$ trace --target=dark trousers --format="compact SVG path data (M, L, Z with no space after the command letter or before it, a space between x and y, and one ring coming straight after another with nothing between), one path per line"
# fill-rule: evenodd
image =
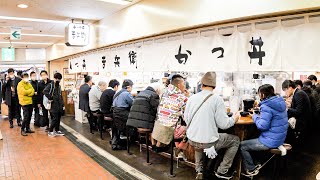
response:
M37 123L39 123L40 116L39 115L39 109L38 104L33 104L34 118L35 125Z
M112 128L112 146L115 147L120 144L120 136L121 132L117 129L117 127L113 125Z
M49 131L52 132L53 132L54 129L56 132L59 131L60 126L60 122L62 114L61 112L52 112L51 115L51 122Z
M46 126L49 127L49 118L48 115L49 117L49 113L48 110L43 106L45 105L41 104L42 108L43 116L44 120L45 118Z
M14 97L12 97L11 100L11 104L12 105L8 106L9 114L9 120L11 125L13 123L13 119L15 118L17 119L17 123L20 123L21 119L21 106L19 105L18 98Z
M22 130L26 130L30 129L30 125L32 114L33 109L33 105L32 104L28 105L22 106L23 111L23 115L22 128L21 126Z

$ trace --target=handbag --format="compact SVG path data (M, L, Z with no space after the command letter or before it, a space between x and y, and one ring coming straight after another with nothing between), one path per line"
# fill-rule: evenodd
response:
M188 139L186 133L187 129L188 129L192 122L193 118L198 111L201 107L213 94L209 94L203 101L200 105L196 110L193 115L192 115L190 119L190 123L187 125L184 135L183 140L178 144L177 148L184 150L186 150L187 149L189 144L188 143Z
M46 97L48 96L43 95L43 104L45 108L45 109L50 110L51 108L51 104L52 100L50 100ZM50 87L49 96L51 94L52 97L53 95L53 87L51 86L53 86L50 82L51 89Z

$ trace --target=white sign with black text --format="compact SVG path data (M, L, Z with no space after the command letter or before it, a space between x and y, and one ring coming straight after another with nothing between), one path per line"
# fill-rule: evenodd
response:
M66 28L66 43L64 43L68 46L84 46L88 45L89 41L90 32L90 28L89 25L85 24L77 23L70 23Z

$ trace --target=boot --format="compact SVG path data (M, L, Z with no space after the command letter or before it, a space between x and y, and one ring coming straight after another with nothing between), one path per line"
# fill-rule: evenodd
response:
M27 135L25 130L21 130L21 135L24 136L29 136Z
M13 122L10 121L10 128L13 128Z
M35 133L35 131L34 131L29 128L26 130L26 133Z

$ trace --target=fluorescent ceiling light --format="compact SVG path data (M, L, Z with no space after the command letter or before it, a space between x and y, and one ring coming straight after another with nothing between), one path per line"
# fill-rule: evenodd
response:
M131 1L133 0L97 0L100 1L116 4L123 5L127 5L133 2Z
M53 20L45 19L29 18L18 17L6 16L0 16L0 20L1 19L11 20L24 21L39 22L52 23L69 24L71 22L69 21L65 21Z
M11 42L11 44L20 44L35 45L50 45L55 43L48 43L34 42ZM6 41L0 41L0 44L10 44L10 42Z
M18 4L17 7L25 9L26 8L28 8L28 5L26 4Z
M61 38L65 36L63 35L57 35L43 34L25 34L23 33L20 35L25 36L33 36L48 37L61 37ZM10 33L0 33L0 35L10 35Z

